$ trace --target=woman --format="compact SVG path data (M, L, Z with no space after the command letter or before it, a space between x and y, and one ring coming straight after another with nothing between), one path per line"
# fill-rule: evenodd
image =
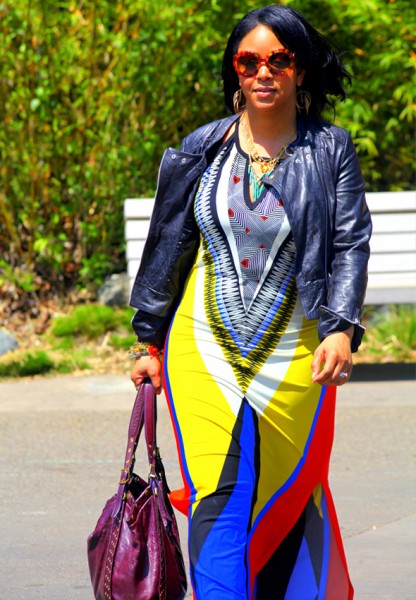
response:
M248 13L234 29L224 54L223 71L225 102L234 115L202 127L185 139L180 150L168 149L163 157L149 235L130 303L138 309L132 323L139 339L132 379L136 386L148 375L158 393L162 389L159 353L164 346L163 381L176 434L185 489L172 494L172 502L189 516L189 550L194 598L199 600L270 599L300 600L307 599L347 600L353 597L336 516L328 484L328 468L333 435L336 387L349 381L352 366L351 351L357 350L363 331L359 321L365 292L371 223L364 196L364 187L352 142L346 132L320 119L323 109L329 104L328 93L344 99L343 80L350 78L328 43L294 9L274 5Z

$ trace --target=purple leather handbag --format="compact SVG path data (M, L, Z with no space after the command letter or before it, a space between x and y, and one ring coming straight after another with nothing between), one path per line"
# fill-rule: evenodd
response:
M163 466L156 443L156 398L150 381L146 380L139 388L131 416L125 460L117 494L108 500L93 532L88 538L88 557L91 580L96 600L183 600L187 587L186 576L176 520L168 496L168 489ZM149 473L147 481L133 473L136 448L144 424L149 466Z

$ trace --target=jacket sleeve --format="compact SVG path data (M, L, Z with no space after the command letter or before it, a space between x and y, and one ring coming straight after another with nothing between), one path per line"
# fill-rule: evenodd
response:
M180 151L170 149L165 153L159 172L159 184L147 239L138 273L136 277L129 303L138 310L132 320L133 328L140 341L163 348L170 323L181 297L184 286L199 246L200 236L193 212L194 200L201 175L207 164L213 159L222 141L224 135L236 117L214 121L199 128L182 140ZM169 164L175 157L174 175L167 176L162 164ZM179 153L183 153L182 157L179 161Z
M199 177L188 177L184 166L173 169L166 163L167 172L160 173L160 186L157 191L148 234L138 272L135 279L129 304L138 310L131 322L139 341L163 348L167 331L183 291L185 283L199 246L199 233L193 214L193 200ZM182 155L182 160L178 160L179 151L171 150L170 154L181 163L185 159L202 169L200 157ZM159 171L163 171L163 161Z
M372 229L371 218L365 199L364 184L356 153L350 136L348 133L335 175L336 189L336 199L333 218L332 250L330 256L328 294L326 305L320 307L320 316L318 326L318 332L321 340L333 333L347 330L353 323L355 327L351 346L353 353L358 349L365 329L360 323L367 284L367 266L370 252L369 243Z

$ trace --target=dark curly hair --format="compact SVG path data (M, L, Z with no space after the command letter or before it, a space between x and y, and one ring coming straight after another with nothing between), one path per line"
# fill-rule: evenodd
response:
M301 13L287 6L269 5L269 6L251 11L236 25L229 38L223 57L222 73L224 97L226 106L230 112L234 112L233 103L233 96L239 88L238 77L233 67L233 59L243 38L258 25L263 25L271 29L276 36L286 48L295 53L297 66L306 71L302 84L302 89L310 93L312 100L308 116L320 119L325 108L330 107L334 108L334 103L329 96L334 96L344 100L346 95L344 88L344 82L351 83L351 77L334 49L326 38L317 32L306 20Z

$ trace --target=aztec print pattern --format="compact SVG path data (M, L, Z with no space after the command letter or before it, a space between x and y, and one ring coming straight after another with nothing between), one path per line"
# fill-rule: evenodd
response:
M286 226L289 239L291 235L285 219L285 212L282 198L277 198L274 193L266 188L257 202L252 204L248 211L244 196L249 195L247 189L245 194L244 186L247 185L247 180L244 176L247 166L247 161L241 154L237 152L233 161L228 186L228 213L233 234L236 242L243 281L243 299L246 306L251 302L265 270L276 234L281 230L282 225ZM291 253L295 254L295 247L292 241L290 249Z
M352 600L353 596L334 507L328 484L328 473L334 426L335 388L312 384L310 370L314 350L319 343L315 321L306 321L297 296L294 279L295 248L281 199L265 186L264 193L253 206L249 201L246 169L242 166L247 157L236 151L237 146L231 139L202 178L195 204L195 212L201 232L201 245L167 337L164 358L164 386L174 426L184 486L170 495L174 506L188 515L190 571L194 600ZM264 245L248 271L241 262L256 254L256 245ZM260 220L268 232L262 241Z
M258 282L250 300L256 299L255 306L251 302L246 310L241 289L244 283L244 269L240 268L241 262L230 247L227 229L230 225L230 206L223 227L218 213L217 200L228 194L221 194L222 177L217 185L219 173L227 148L226 146L206 173L196 199L195 210L196 218L201 230L206 271L205 305L210 325L216 339L234 370L244 393L248 385L272 351L289 321L295 307L297 295L294 277L294 267L295 247L290 231L284 231L282 225L285 215L282 207L278 206L278 218L273 218L269 207L271 191L263 203L269 210L268 214L260 210L260 202L257 202L256 213L247 218L254 230L255 219L263 223L270 218L272 222L272 235L267 235L274 241L268 253L266 247L262 248L265 259L262 271L257 273ZM223 168L227 179L235 181L235 172L228 178L228 170ZM229 157L228 162L234 162L235 152ZM251 212L246 206L246 213ZM253 239L258 240L258 234Z

